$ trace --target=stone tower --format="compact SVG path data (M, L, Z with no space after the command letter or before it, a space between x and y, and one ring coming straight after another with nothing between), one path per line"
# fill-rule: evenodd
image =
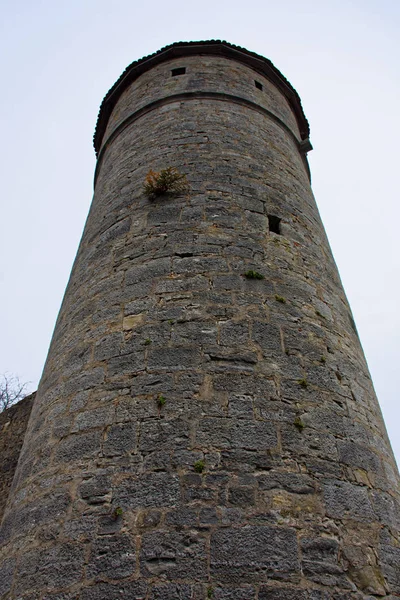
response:
M174 44L130 65L103 100L94 139L98 157L94 198L56 327L3 520L0 598L28 600L303 600L400 598L399 478L359 340L310 187L306 152L310 149L308 125L296 92L269 60L223 41ZM171 167L188 176L189 190L180 196L162 195L150 200L142 191L148 170L159 171Z

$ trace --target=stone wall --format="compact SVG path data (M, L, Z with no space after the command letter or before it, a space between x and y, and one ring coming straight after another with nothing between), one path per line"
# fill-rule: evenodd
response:
M173 59L157 66L158 87L150 86L151 71L139 75L135 84L147 109L129 116L130 89L122 94L100 152L94 199L54 334L1 531L3 567L0 595L3 599L88 600L123 597L139 600L291 600L338 600L400 597L398 474L357 334L312 193L296 130L275 115L288 113L288 100L281 94L254 88L259 74L247 65L198 54L177 86L198 91L178 99L171 92L172 68L186 66L184 59ZM148 199L142 191L146 172L171 166L188 175L191 190L185 196ZM214 85L222 88L221 96L200 95L215 64ZM237 72L255 99L238 98ZM269 216L281 218L280 233L270 231ZM263 279L247 279L247 271L257 271ZM231 79L237 95L228 97Z
M7 498L9 493L17 464L32 407L33 402L36 393L33 393L20 401L6 410L0 413L0 523L2 519Z

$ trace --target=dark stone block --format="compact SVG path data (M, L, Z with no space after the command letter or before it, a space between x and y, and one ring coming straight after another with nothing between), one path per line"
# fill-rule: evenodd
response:
M224 323L220 327L220 344L236 348L238 346L245 345L248 343L249 333L249 326L247 322L240 322L240 323L229 321Z
M80 596L80 600L118 600L122 598L125 600L145 600L147 596L147 584L144 582L131 581L126 583L122 583L115 585L108 583L99 583L87 588L83 589Z
M257 479L260 489L262 490L283 489L289 492L299 494L312 494L315 490L315 485L312 479L307 475L292 473L271 472L271 473L260 475Z
M199 512L199 522L200 526L205 526L214 525L218 523L219 522L219 518L217 514L216 509L212 507L208 508L202 508Z
M178 476L167 473L149 473L136 478L131 478L123 480L116 488L114 494L115 504L124 508L131 508L131 509L151 507L169 507L174 506L180 502L180 484Z
M1 578L0 576L0 596L1 598L10 591L12 584L16 564L16 560L14 558L5 559L1 564L0 567Z
M261 585L259 593L258 600L310 600L306 590L302 590L298 588L279 587L267 586Z
M105 456L117 456L131 452L136 448L136 423L130 423L114 425L107 431L106 439L103 444L103 451Z
M280 332L279 328L274 325L268 323L258 322L253 322L253 338L255 342L259 344L264 353L268 355L272 352L282 353L282 345Z
M31 590L47 588L54 589L67 587L79 581L83 575L84 559L84 547L79 545L67 544L60 544L59 546L42 549L37 549L31 550L24 554L19 561L16 579L16 594L21 595L27 590Z
M255 490L251 488L245 487L230 487L228 494L228 501L230 505L246 508L255 505Z
M344 441L338 440L338 444L339 460L345 464L354 468L358 468L375 473L379 472L381 469L381 463L377 455L368 448L354 443L350 441Z
M270 578L275 579L298 579L299 573L298 553L296 535L293 529L262 526L248 526L237 529L229 528L217 531L211 536L211 572L212 576L226 582L251 582L255 578L260 582Z
M216 587L210 586L212 593L211 600L254 600L255 596L255 588L251 586L235 587Z
M265 450L273 448L277 446L277 432L274 424L267 422L244 420L240 420L233 429L232 436L232 447L241 448L249 450Z
M182 579L191 579L195 581L207 581L207 564L206 539L195 533L183 533L163 531L143 534L142 541L140 563L141 572L144 577L162 576L171 581Z
M364 521L372 521L374 518L373 510L369 499L367 489L347 482L331 480L324 483L323 490L326 507L326 511L328 516L341 519L346 518Z
M339 544L335 539L325 538L303 538L301 541L301 546L303 558L302 566L304 575L313 581L323 585L330 586L338 586L345 589L347 588L352 589L353 585L349 581L345 575L343 567L339 563Z
M71 501L69 494L65 493L51 493L24 505L18 509L14 509L5 515L2 525L0 539L0 543L3 543L13 535L25 535L42 525L54 521L54 522L65 516Z
M149 600L204 600L203 586L200 584L194 586L186 584L163 584L165 585L155 584L150 593Z
M109 477L103 474L99 474L98 476L95 476L88 480L83 482L79 487L79 491L80 495L84 500L90 504L97 504L105 502L105 498L111 491L111 482Z
M136 552L135 547L130 539L127 535L115 535L110 537L100 538L93 544L87 570L87 574L89 578L102 578L107 577L111 579L122 579L129 576L134 572L136 565Z
M155 369L182 370L186 368L198 366L200 361L200 353L198 347L188 347L186 348L181 347L177 348L164 348L157 350L150 350L148 360L148 367L151 369Z
M400 529L400 507L398 501L389 494L377 491L372 491L371 495L373 503L374 511L382 525L388 526L395 531Z
M382 572L388 583L390 591L395 597L400 596L400 571L399 567L400 563L400 549L397 545L393 545L391 537L384 532L383 531L381 538L378 555L382 566Z
M160 453L167 452L170 456L170 450L185 450L189 448L190 444L190 436L189 423L180 419L169 419L167 420L160 420L149 422L145 422L141 424L140 439L140 451L144 454L155 451Z
M64 463L73 462L98 455L100 453L102 432L98 431L94 431L89 433L76 435L72 435L60 441L56 449L55 462Z

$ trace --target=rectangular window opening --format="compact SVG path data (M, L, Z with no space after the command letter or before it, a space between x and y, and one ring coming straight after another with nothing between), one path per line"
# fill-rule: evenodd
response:
M186 68L184 67L180 67L171 70L171 75L172 77L182 75L186 73Z
M263 90L263 86L259 81L255 80L255 87L260 90Z
M268 215L268 217L269 231L277 234L281 235L281 218L272 215Z

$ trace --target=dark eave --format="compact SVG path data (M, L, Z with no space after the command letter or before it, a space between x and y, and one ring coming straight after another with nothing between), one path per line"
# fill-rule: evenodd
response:
M97 155L101 146L106 127L112 111L121 95L135 79L155 66L171 59L194 55L218 55L238 61L249 66L274 83L287 99L296 117L302 140L309 140L309 125L302 108L300 98L296 91L270 60L240 47L218 40L190 42L178 42L165 47L153 54L131 63L125 70L103 99L99 113L94 136L94 147Z

